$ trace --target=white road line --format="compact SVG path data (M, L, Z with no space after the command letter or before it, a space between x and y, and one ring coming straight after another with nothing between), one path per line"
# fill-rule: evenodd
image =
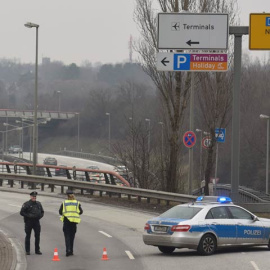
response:
M107 232L100 231L98 232L110 238L112 237L112 236L106 233Z
M250 261L250 262L254 268L256 270L261 270L259 268L254 261Z
M20 208L22 206L17 205L9 204L7 205L12 206Z
M129 258L130 259L132 260L135 259L131 252L129 251L125 251L127 255Z

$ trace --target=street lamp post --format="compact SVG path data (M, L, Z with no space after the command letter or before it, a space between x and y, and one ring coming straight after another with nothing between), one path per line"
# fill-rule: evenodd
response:
M267 140L266 157L266 194L270 193L269 192L269 186L268 188L269 180L269 120L270 116L261 114L260 117L262 119L266 119L267 123Z
M37 118L38 98L38 30L39 26L40 25L29 22L25 24L25 27L32 28L36 28L36 50L35 76L35 90L34 109L34 118L33 137L33 174L36 175L37 173L36 167L37 163L37 154L38 150L37 141L38 130L37 123Z
M16 128L11 130L13 130L17 130L21 131L21 133L19 137L20 138L19 140L19 144L17 145L20 145L23 150L21 141L22 139L22 134L23 130L22 128L15 125L14 125L7 123L4 122L3 125L6 127L10 126L11 127ZM6 132L11 131L9 130L8 130L4 132L8 133ZM20 157L20 152L19 155Z
M58 95L58 112L62 111L61 110L61 91L57 91Z
M110 113L106 113L107 117L108 115L109 120L108 133L109 147L109 152L111 152L111 130L110 117Z
M22 130L21 127L17 127L17 128L6 130L8 131L0 131L2 134L2 149L3 147L2 156L2 162L4 162L4 147L5 135L4 137L5 133L7 138L7 133L15 130ZM2 166L2 173L3 171L3 164ZM9 125L3 125L7 127ZM4 124L6 124L5 122ZM15 125L14 127L16 127Z

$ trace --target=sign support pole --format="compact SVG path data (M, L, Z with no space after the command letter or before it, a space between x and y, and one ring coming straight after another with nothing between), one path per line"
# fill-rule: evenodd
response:
M216 164L215 169L215 178L214 182L215 180L214 187L214 195L217 196L217 176L218 162L218 147L219 143L217 142L215 143L217 144L216 151L216 162L215 166Z
M231 166L231 196L233 201L238 202L239 175L239 168L240 146L240 96L241 74L241 67L242 45L242 35L247 35L249 30L248 27L230 27L230 34L234 34L235 38L234 39L234 66L233 89L233 101L232 124L232 143Z
M190 130L193 131L194 129L194 73L191 73L191 81L190 100ZM193 171L193 148L192 146L189 150L189 166L188 185L188 194L191 195L192 193L192 189Z

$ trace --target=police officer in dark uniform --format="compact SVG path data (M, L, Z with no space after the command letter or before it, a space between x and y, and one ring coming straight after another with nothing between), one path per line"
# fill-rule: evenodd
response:
M65 239L66 251L66 255L67 257L73 255L73 249L75 236L77 229L77 224L81 222L80 216L83 212L80 202L76 200L74 194L72 190L67 190L66 194L67 194L68 198L61 205L59 211L60 216L61 214L61 220L63 223L63 230Z
M25 240L25 250L27 255L30 255L30 241L32 229L34 230L35 238L35 253L39 255L41 255L42 254L40 250L40 234L41 228L39 220L44 216L44 211L42 206L40 202L36 201L36 196L39 194L35 191L34 191L30 193L30 200L24 203L22 206L20 213L24 218L25 226L25 231L26 235Z

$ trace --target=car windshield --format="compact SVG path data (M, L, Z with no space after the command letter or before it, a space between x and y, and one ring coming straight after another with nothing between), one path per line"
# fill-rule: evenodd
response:
M185 219L190 219L194 217L198 212L202 210L203 209L198 207L180 206L176 206L174 207L160 215L160 217L165 218Z

